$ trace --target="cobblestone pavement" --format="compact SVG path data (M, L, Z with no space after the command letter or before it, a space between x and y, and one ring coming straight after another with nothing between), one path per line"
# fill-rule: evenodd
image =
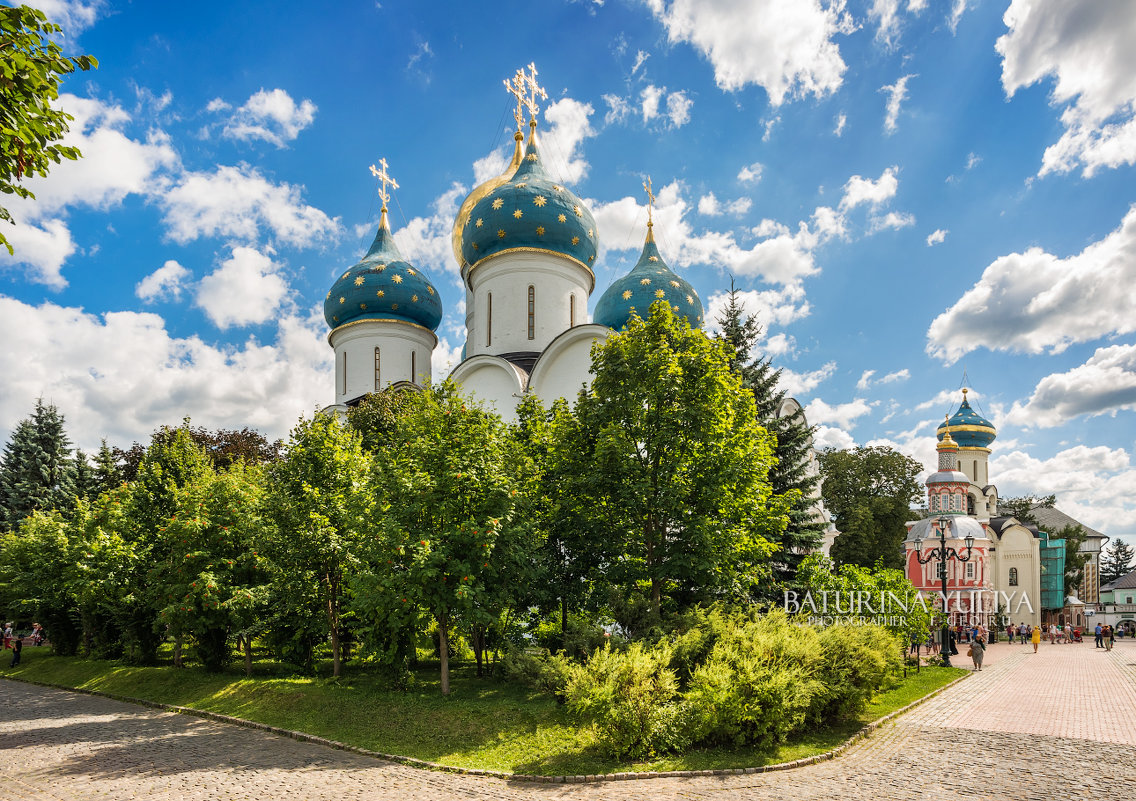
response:
M1044 645L1036 656L1030 646L992 645L986 668L861 741L838 759L791 771L721 778L663 779L580 785L541 785L423 771L229 725L150 710L114 701L13 682L0 683L0 799L115 800L124 799L305 799L334 801L485 799L778 799L867 799L871 801L963 799L1021 800L1135 798L1136 788L1115 766L1136 763L1136 643L1124 642L1109 654L1094 648L1091 641L1081 645Z

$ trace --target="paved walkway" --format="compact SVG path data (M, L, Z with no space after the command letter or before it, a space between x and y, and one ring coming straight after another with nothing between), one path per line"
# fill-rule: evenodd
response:
M112 800L139 799L303 799L335 801L486 799L778 799L869 799L873 801L972 799L1022 800L1136 798L1136 781L1125 777L1136 760L1136 644L1128 641L1106 654L1089 642L1078 645L1043 645L1036 656L1030 646L993 645L985 669L863 740L838 759L793 771L723 778L669 779L581 785L540 785L422 771L228 725L154 711L108 700L13 682L0 683L0 799Z

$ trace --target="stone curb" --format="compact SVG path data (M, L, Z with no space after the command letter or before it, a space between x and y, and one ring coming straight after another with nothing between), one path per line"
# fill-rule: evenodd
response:
M378 752L298 731L285 729L218 713L82 688L70 687L13 676L3 675L3 679L95 696L178 714L188 715L265 732L303 742L311 743L408 766L456 774L538 783L583 783L670 778L720 777L790 770L834 759L855 743L890 721L938 695L969 677L969 672L907 705L865 726L840 745L827 752L788 762L748 768L644 772L625 772L609 774L549 776L450 766L410 757Z

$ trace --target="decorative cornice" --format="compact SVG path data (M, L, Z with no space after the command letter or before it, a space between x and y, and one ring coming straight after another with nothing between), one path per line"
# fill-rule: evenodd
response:
M427 327L405 320L389 318L364 318L340 325L333 329L327 336L327 342L331 345L331 340L334 335L339 332L350 327L370 323L395 324L408 326L426 332L433 340L434 345L432 347L437 345L438 341L437 335Z
M559 251L549 249L529 247L525 246L505 249L485 256L469 267L465 274L466 283L472 290L472 274L476 268L498 257L509 254L523 252L536 253L560 257L572 262L585 270L590 279L589 294L595 289L595 275L591 268L579 259Z

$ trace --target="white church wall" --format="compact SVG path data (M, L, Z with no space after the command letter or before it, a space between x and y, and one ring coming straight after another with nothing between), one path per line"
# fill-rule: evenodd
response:
M568 259L545 253L519 251L498 256L476 267L470 274L471 308L467 308L468 355L490 354L542 351L560 334L571 327L587 323L587 302L593 283L592 275L578 264ZM531 286L534 300L532 338L529 337L529 290Z
M1023 621L1031 625L1040 623L1041 590L1040 585L1040 555L1038 542L1027 528L1015 525L1004 529L997 543L994 555L994 589L1011 596L1011 604L1007 612L1016 624ZM1018 607L1023 594L1027 596L1033 609L1031 614L1029 606ZM1017 586L1010 585L1010 569L1017 569Z
M393 320L361 320L338 327L330 333L329 342L335 351L336 365L336 403L340 404L401 381L408 381L421 385L431 379L431 355L437 340L433 333L419 325ZM380 349L377 366L375 348Z
M565 398L574 403L581 386L591 383L591 348L596 341L603 342L614 332L605 326L594 324L577 326L564 332L554 340L542 354L534 366L527 387L548 407L558 398Z
M450 375L451 380L458 384L465 393L472 395L474 400L485 408L495 411L508 423L516 422L516 408L524 392L525 374L509 362L499 357L480 355L466 360L459 364Z

